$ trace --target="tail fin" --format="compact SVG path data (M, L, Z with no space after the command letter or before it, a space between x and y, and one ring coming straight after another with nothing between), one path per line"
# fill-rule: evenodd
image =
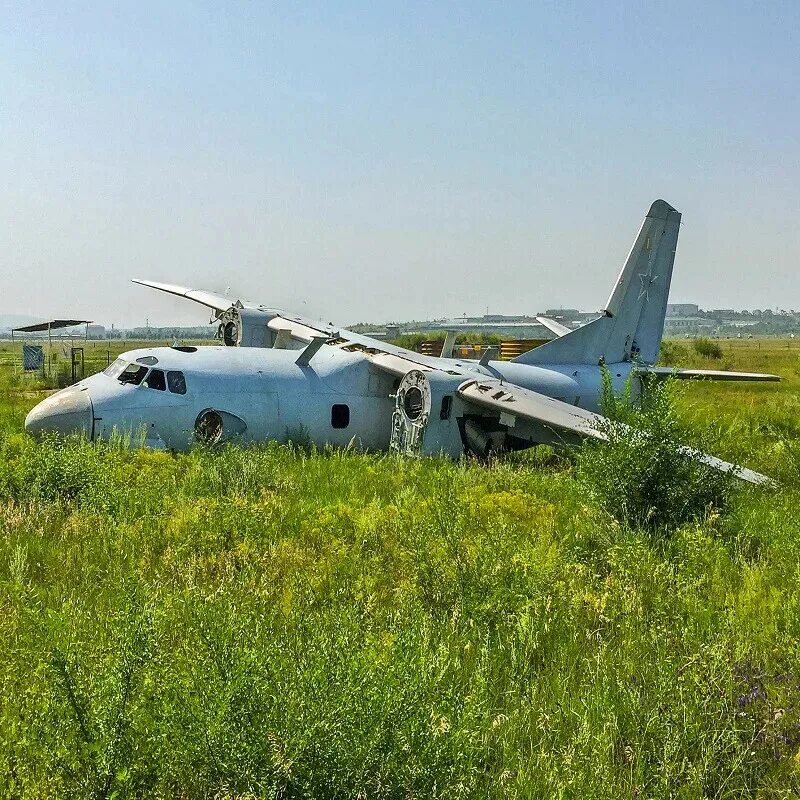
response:
M521 355L512 361L529 364L598 364L601 360L609 363L634 360L652 365L657 359L662 337L681 215L663 200L656 200L649 210L601 317Z

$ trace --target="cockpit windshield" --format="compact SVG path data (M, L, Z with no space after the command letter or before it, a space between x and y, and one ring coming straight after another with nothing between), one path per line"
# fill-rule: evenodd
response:
M117 378L123 371L127 363L123 358L118 358L103 371L103 374L112 378Z
M119 358L104 370L103 374L124 384L129 384L159 391L164 391L168 389L171 394L186 394L186 380L182 371L170 371L166 372L157 368L150 368L140 363L134 363L128 362L122 358ZM136 361L141 362L143 358Z
M119 383L127 384L140 385L148 371L148 367L133 363L127 365L118 377Z

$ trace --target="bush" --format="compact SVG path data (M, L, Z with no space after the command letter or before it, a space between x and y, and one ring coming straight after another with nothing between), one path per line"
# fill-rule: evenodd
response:
M704 357L714 359L721 359L723 354L721 347L717 342L714 342L707 338L701 337L693 341L693 347L696 353Z
M622 397L614 396L609 375L604 374L603 412L608 419L599 426L607 441L588 441L579 453L578 470L594 498L620 522L652 532L669 533L684 524L704 518L711 512L723 508L731 490L733 477L707 467L681 452L685 439L675 406L677 384L674 380L649 385L638 410L630 404L630 387Z
M665 340L661 342L658 363L664 366L679 366L686 363L689 354L687 348L681 344L671 340Z

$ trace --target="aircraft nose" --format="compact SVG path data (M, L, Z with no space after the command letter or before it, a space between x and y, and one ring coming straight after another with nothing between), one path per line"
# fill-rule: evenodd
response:
M93 424L93 412L91 400L87 390L70 387L60 391L47 398L34 407L27 416L25 422L26 431L35 436L44 433L54 433L61 436L77 433L91 439Z

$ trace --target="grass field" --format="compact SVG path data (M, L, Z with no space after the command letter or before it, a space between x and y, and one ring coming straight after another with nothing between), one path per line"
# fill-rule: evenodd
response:
M779 478L779 489L741 489L724 510L662 536L623 526L596 502L569 460L538 452L488 466L347 453L307 454L276 446L174 455L79 443L35 444L20 432L25 413L44 393L40 381L13 374L8 350L0 358L0 798L96 797L333 798L347 797L790 798L800 794L800 348L783 341L722 341L722 360L706 360L679 341L681 365L776 372L782 384L691 384L679 400L686 426L711 438L715 453ZM104 342L87 362L101 369L109 356Z

